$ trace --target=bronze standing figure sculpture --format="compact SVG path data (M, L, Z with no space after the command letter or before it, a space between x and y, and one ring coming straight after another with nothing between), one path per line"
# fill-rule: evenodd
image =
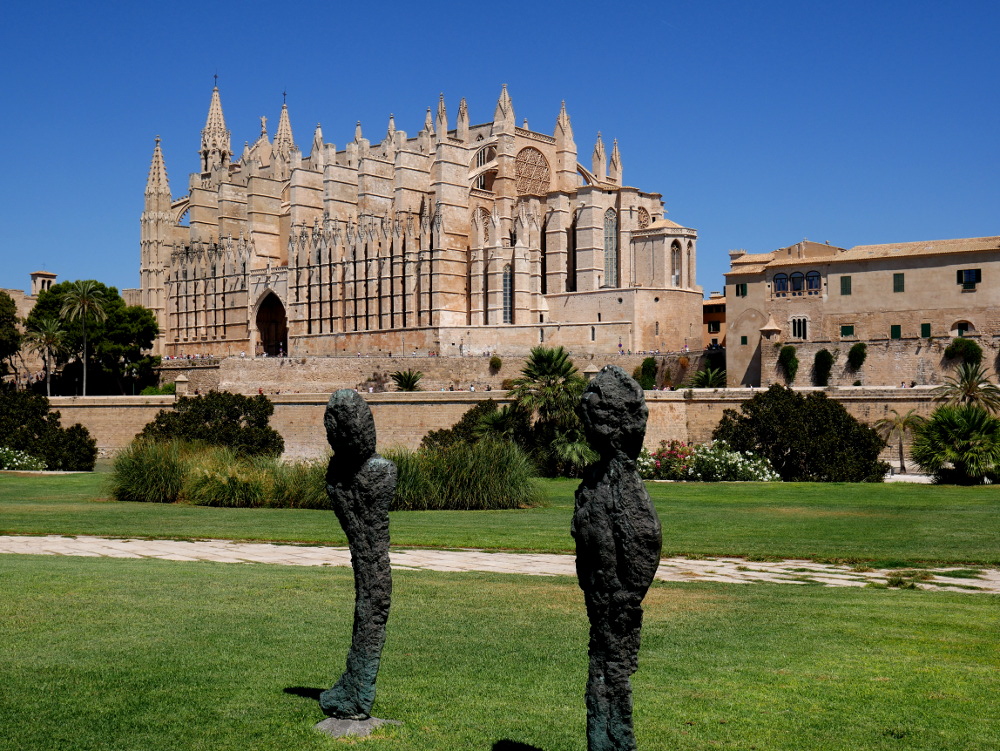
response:
M354 390L344 389L336 391L330 398L324 418L328 441L334 452L327 471L327 491L333 503L336 515L346 534L352 558L356 595L352 639L345 671L332 687L320 694L321 709L330 717L355 720L369 719L376 692L375 685L385 638L392 586L389 556L389 507L395 491L397 471L393 463L376 454L376 431L371 411L364 399Z
M577 492L571 532L576 541L578 579L584 594L590 624L589 671L586 692L588 751L629 751L636 748L632 719L632 693L630 677L637 669L642 617L641 603L658 568L662 543L661 526L654 507L635 465L645 434L648 411L641 388L619 366L606 366L592 381L581 398L580 413L587 438L601 458L587 469Z

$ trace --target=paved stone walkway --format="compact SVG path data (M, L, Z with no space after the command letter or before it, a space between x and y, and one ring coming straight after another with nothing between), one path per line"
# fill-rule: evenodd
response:
M758 562L726 557L701 559L669 558L661 560L656 579L663 581L709 581L733 583L766 582L789 584L817 584L840 587L863 587L870 583L885 584L893 575L914 582L916 587L944 591L1000 594L1000 568L950 566L924 570L866 570L846 565L822 564L804 560L785 560L778 562ZM185 541L50 535L46 536L0 536L0 553L127 558L147 558L181 561L207 561L229 563L257 563L304 566L350 566L350 554L347 548L288 544L252 543L212 540ZM418 550L392 550L391 561L394 569L457 572L473 571L546 576L575 576L574 555L488 552L479 550ZM960 577L948 576L949 571L963 573Z

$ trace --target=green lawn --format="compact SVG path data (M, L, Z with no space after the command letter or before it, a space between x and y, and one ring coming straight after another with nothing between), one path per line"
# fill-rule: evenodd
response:
M0 751L125 751L331 749L360 744L371 750L488 750L504 738L552 751L585 749L583 692L586 670L587 627L581 594L572 579L398 571L375 713L405 722L362 743L333 741L310 730L322 716L315 701L302 695L329 685L341 671L350 635L353 589L350 569L0 555ZM1000 638L996 597L931 592L776 585L657 584L648 595L639 673L635 677L635 723L640 749L756 749L760 751L996 751L1000 746L1000 716L993 710L1000 687Z
M664 526L664 552L668 554L863 560L894 566L926 562L961 562L1000 565L1000 487L990 486L969 488L917 485L656 483L648 485ZM105 500L103 473L54 476L0 476L0 533L41 534L45 533L192 538L207 537L342 544L346 541L332 513L306 510L222 509L175 505L113 503ZM394 512L391 525L394 546L466 547L562 552L573 550L569 530L576 481L552 480L543 482L550 501L549 507L529 510L464 512Z

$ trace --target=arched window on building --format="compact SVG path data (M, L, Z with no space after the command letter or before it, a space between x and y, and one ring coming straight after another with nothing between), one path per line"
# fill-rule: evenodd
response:
M604 216L604 246L605 262L604 287L618 287L618 218L616 212L612 209L608 209Z
M806 291L808 295L820 295L822 286L821 281L821 276L819 272L814 270L807 273L806 276Z
M504 266L503 270L502 285L503 323L508 324L513 323L513 274L510 264Z
M789 289L788 276L782 272L774 276L772 282L772 291L774 297L786 297Z
M681 248L679 243L675 240L672 244L671 249L671 283L673 287L680 287Z
M687 247L686 265L687 283L687 287L691 289L695 288L694 269L694 253L693 244L689 240Z
M800 272L793 272L789 277L791 296L801 296L804 294L805 286L805 276Z

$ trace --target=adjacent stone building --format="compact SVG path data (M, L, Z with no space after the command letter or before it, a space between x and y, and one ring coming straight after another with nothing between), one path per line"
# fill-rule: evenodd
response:
M504 86L491 121L472 125L464 98L451 125L443 96L415 138L398 129L391 114L383 137L371 142L357 123L352 139L340 147L326 141L318 125L306 154L295 144L287 105L283 105L273 140L262 117L260 135L237 156L232 150L218 89L214 88L201 141L199 170L191 175L185 196L172 197L159 138L154 149L141 221L140 303L155 312L163 332L156 351L162 354L322 355L421 351L442 354L521 353L538 344L563 345L577 353L682 349L701 316L701 292L695 283L697 232L666 219L661 194L626 186L617 141L608 157L600 133L588 166L580 164L569 117L563 104L551 135L516 124L512 101Z
M769 253L731 252L731 271L726 274L727 364L729 386L766 385L780 378L774 367L779 345L792 343L800 350L799 361L808 365L815 350L826 347L838 356L833 382L842 385L901 385L938 383L949 364L943 360L943 348L955 335L976 338L988 354L987 364L993 365L1000 333L1000 236L859 246L847 249L805 240ZM860 340L869 345L869 361L858 374L845 369L847 349ZM808 366L802 379L808 385Z

